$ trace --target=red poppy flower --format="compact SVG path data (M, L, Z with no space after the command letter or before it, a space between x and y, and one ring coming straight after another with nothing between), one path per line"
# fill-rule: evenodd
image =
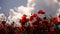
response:
M20 19L20 23L23 23L25 21L22 19Z
M43 28L43 25L41 25L40 28Z
M33 15L32 13L32 17L36 17L38 15L34 13Z
M27 15L24 14L22 17L22 19L26 19Z
M41 18L37 16L36 19L32 24L34 25L38 25L38 24L42 19Z
M44 23L40 21L40 25L39 23L40 27L40 28L45 29L47 29L45 23Z
M43 27L43 29L47 29L45 24Z
M40 20L40 25L44 25L43 24Z
M17 26L13 27L16 28L20 28Z
M24 13L23 16L27 17L26 13L25 15Z
M0 27L0 30L4 29L2 28L4 27Z
M6 22L7 21L2 21L2 24L5 24Z
M19 24L20 22L23 26L25 24L25 20L20 19Z
M34 28L34 26L32 25L27 26L30 28Z
M19 34L16 30L15 34Z
M23 26L27 21L30 21L26 18L27 16L25 14L21 17L23 18L19 20L19 24L20 22Z
M48 22L48 20L44 20L43 23L47 24Z
M35 18L39 21L42 21L42 18L39 17Z
M35 16L36 18L37 14L33 13L35 14L33 14L30 16L29 21L32 21Z
M32 23L34 25L38 25L38 22L40 21L37 20Z
M58 16L60 19L60 14Z
M34 17L30 16L29 21L32 21Z
M56 17L52 17L51 20L53 22L56 24L58 24L58 18Z
M42 29L43 27L43 23L41 21L40 24L39 24Z
M38 14L45 14L44 10L40 9L38 12Z
M47 24L47 26L52 26L53 25L51 21L50 23Z
M23 31L24 26L23 28L22 24L19 28L20 28L20 31Z
M12 26L7 26L7 28L11 28L14 29L14 27Z
M56 30L54 28L50 28L50 32L52 33Z
M30 21L26 18L27 19L20 19L19 23L21 23L23 25L28 22Z

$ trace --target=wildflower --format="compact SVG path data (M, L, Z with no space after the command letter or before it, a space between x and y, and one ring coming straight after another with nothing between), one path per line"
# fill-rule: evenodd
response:
M43 24L43 29L47 29L45 24L44 26Z
M27 15L24 14L22 17L22 19L26 19Z
M38 14L45 14L44 10L40 9L38 12Z
M43 25L43 24L40 20L40 26Z
M23 25L29 21L28 19L20 19L20 21L19 22Z
M42 21L42 18L41 18L37 16L36 18L38 21Z
M38 15L34 13L33 15L32 13L32 17L36 17Z
M19 34L17 30L15 33L15 34Z
M48 20L44 20L43 23L48 24Z
M24 26L23 28L22 24L19 28L20 28L20 31L23 31Z
M30 15L29 21L32 21L33 19L32 15L31 17Z
M8 29L10 28L13 29L15 28L12 26L6 26Z
M51 21L50 23L47 24L47 26L52 26L53 25Z
M32 23L34 25L38 25L38 22L40 21L37 20Z
M20 23L23 25L27 22L29 21L26 17L25 13L22 17L23 18L19 20L19 24Z
M4 29L2 28L4 27L0 27L0 30Z
M60 19L60 14L58 16Z
M50 33L54 33L55 29L54 28L50 28Z
M7 21L2 21L2 24L5 24L6 22Z
M53 22L56 24L58 24L58 18L56 17L52 17L51 20Z
M30 28L34 28L34 26L32 25L27 26Z

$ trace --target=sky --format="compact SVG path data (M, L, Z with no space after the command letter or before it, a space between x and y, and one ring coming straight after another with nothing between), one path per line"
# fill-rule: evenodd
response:
M20 17L21 16L24 14L28 15L28 18L30 14L33 13L37 13L38 11L38 10L42 9L47 13L45 14L54 16L58 14L60 14L60 0L0 0L0 16L3 15L5 16L3 17L7 16L10 21L12 20L12 22L14 18L14 21L17 21Z
M58 2L57 4L55 0L55 4L53 1L54 0L34 0L34 1L37 5L35 7L35 11L34 9L33 14L35 12L36 13L38 9L43 9L48 13L54 15L56 14L56 10L59 9L60 5L59 7ZM26 6L27 2L27 0L0 0L0 13L4 13L7 17L9 14L10 9L13 9L22 5L25 6ZM58 0L56 1L60 2L60 0Z
M0 13L4 13L7 17L8 16L10 9L15 8L13 7L17 7L21 5L27 6L25 5L27 2L27 0L0 0Z

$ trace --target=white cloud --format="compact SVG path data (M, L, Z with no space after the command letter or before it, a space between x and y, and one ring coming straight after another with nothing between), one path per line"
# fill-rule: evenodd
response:
M57 0L52 0L56 3L59 1Z
M1 21L5 20L6 22L6 17L4 13L0 13L0 21Z
M56 11L58 11L57 14L57 15L60 14L60 8Z
M57 3L60 5L60 2Z
M17 12L14 11L14 9L10 9L10 13L9 18L12 19L14 19L14 21L21 17L20 15L26 14L28 17L30 16L32 11L34 10L34 6L35 6L34 0L27 0L27 2L28 2L26 7L22 6L17 7L16 10ZM20 17L19 18L19 16L20 16ZM12 17L13 18L11 18L11 17Z

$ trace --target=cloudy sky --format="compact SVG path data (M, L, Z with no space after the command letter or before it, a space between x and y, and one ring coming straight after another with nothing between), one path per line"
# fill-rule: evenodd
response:
M47 14L55 15L56 14L56 12L59 12L57 11L60 8L59 2L60 3L60 0L34 0L30 2L30 6L34 5L32 8L34 8L34 10L32 10L32 13L36 13L39 9L44 9L46 11ZM29 3L28 0L0 0L0 13L4 13L6 16L9 16L10 9L14 9L15 11L18 11L18 8L22 6L24 7L27 7L27 5ZM35 4L35 5L34 4Z

